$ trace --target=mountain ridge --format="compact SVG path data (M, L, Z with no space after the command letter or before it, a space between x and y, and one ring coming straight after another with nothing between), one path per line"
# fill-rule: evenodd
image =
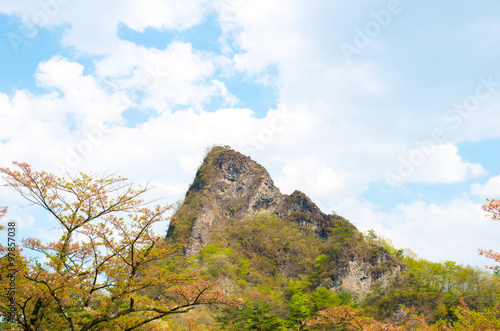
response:
M388 279L399 272L399 266L393 257L382 248L371 246L363 240L363 236L354 225L341 216L323 213L305 193L297 190L290 195L284 194L275 186L271 177L265 168L250 158L228 147L214 146L207 154L186 194L184 201L173 217L167 233L167 239L185 245L185 256L196 256L208 245L216 243L213 235L223 232L230 226L238 226L243 219L263 215L269 215L278 219L283 225L290 224L304 232L315 234L311 244L330 245L330 252L326 254L329 264L319 278L317 286L324 286L331 289L338 289L362 295L368 293L374 284L387 283ZM299 277L291 272L290 277ZM253 240L251 237L244 240Z

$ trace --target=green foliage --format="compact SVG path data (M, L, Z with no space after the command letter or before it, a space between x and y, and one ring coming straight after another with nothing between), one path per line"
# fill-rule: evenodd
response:
M470 310L468 306L464 304L453 309L457 319L450 331L461 331L478 330L493 331L500 330L500 303L498 303L493 306L487 308L483 311L478 311Z
M319 245L309 245L315 238L312 233L306 233L293 223L284 221L275 216L261 214L254 217L248 217L239 221L233 221L224 229L216 234L213 241L232 249L232 262L247 261L249 267L245 280L255 283L265 283L266 278L280 275L289 276L309 273L314 269L313 259L320 254L320 249Z
M192 228L194 220L197 218L198 208L202 200L202 195L198 193L194 192L187 195L181 207L177 211L171 221L169 231L169 235L171 239L177 243L182 244L186 244Z
M233 331L255 330L270 331L275 331L286 330L285 325L285 321L278 317L270 313L271 307L268 303L262 302L252 302L244 305L242 309L234 308L224 309L222 313L216 317L217 322L224 330Z
M329 308L337 307L343 305L352 305L351 295L342 291L337 293L327 289L324 287L317 287L314 291L310 293L309 299L312 305L312 312L315 313L321 310Z
M324 254L322 254L318 256L314 259L314 268L318 268L322 267L325 263L326 259L327 261L327 256Z
M463 266L451 261L441 263L410 257L405 257L399 254L400 250L395 249L388 240L378 237L371 231L364 239L370 242L383 247L392 254L396 254L403 265L403 271L393 279L389 287L385 288L377 288L366 298L362 304L365 314L382 319L391 319L401 306L412 307L428 321L433 322L443 319L450 320L457 320L456 310L460 305L458 296L461 296L471 309L481 311L495 304L500 296L500 279L488 272L481 269Z
M213 277L216 277L221 275L230 276L234 271L232 266L229 260L229 256L231 253L231 248L222 248L217 244L213 244L211 245L207 245L200 253L200 258L203 263L203 267L202 271L204 271Z
M302 278L300 280L296 280L290 279L286 289L288 293L287 297L290 297L297 293L301 293L305 291L311 284L305 276L301 276L300 278Z
M418 315L430 323L440 320L460 322L462 312L458 295L462 296L473 312L487 314L500 295L500 277L476 268L462 266L450 261L439 263L417 259L416 255L404 256L403 250L395 248L389 240L379 237L372 230L362 237L347 220L338 217L329 229L328 240L318 240L315 233L293 221L294 217L307 220L307 215L292 214L290 219L281 219L274 215L262 214L242 219L230 219L226 226L211 234L210 243L193 259L195 270L218 279L228 285L236 295L243 298L246 303L242 309L226 309L217 314L218 325L224 330L315 330L313 326L305 326L302 322L315 318L320 311L345 306L363 308L363 317L384 322L397 322L402 313L402 306L413 307ZM357 303L348 293L336 292L318 285L352 260L353 256L374 266L372 272L379 275L401 264L401 270L387 286L374 285L373 292ZM193 202L196 195L190 198Z
M298 292L291 297L290 304L290 312L287 318L291 326L295 326L300 330L302 325L311 314L311 304L308 298L305 293Z

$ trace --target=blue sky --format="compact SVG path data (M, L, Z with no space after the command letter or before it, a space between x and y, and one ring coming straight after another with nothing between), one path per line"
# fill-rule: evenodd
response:
M464 1L353 1L245 0L126 1L108 3L92 0L23 0L0 3L0 166L10 166L12 161L28 162L38 170L118 173L140 184L149 180L157 186L154 194L167 203L182 199L208 147L214 144L230 145L266 167L284 194L299 189L309 195L325 212L334 211L352 221L362 232L372 228L379 234L392 240L397 247L409 248L422 257L436 261L449 260L480 266L488 262L477 255L477 248L500 249L497 237L500 225L488 220L480 208L487 198L500 197L500 65L500 20L497 15L500 5L492 0L475 3ZM49 218L5 189L0 190L1 205L12 206L9 217L19 219L19 236L51 237L53 225Z

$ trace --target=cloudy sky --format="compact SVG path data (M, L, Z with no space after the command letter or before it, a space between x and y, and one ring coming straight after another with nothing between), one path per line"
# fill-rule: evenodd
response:
M207 148L213 144L229 145L265 166L284 194L298 189L309 195L327 214L333 211L351 220L362 232L372 228L400 248L409 248L420 256L435 261L449 260L481 266L489 261L477 255L477 248L499 249L500 224L488 220L480 208L487 198L500 197L500 6L497 0L472 1L348 0L303 1L299 0L124 0L120 1L74 0L0 1L0 166L10 166L12 161L28 162L35 168L61 174L78 170L93 173L117 173L138 183L153 182L155 195L170 203L182 199ZM11 205L10 216L19 220L18 237L35 236L50 239L55 224L5 188L0 190L1 205Z

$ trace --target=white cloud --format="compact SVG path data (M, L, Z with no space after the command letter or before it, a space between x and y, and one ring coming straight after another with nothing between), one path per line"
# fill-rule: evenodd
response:
M428 156L420 149L414 150L409 153L407 160L415 172L408 177L409 182L437 183L449 183L462 181L468 178L480 176L486 172L479 163L471 163L464 160L458 154L458 148L454 145L450 143L434 145L435 151Z
M206 13L206 0L184 0L180 1L176 0L170 1L142 0L129 1L129 5L125 6L122 5L125 9L118 19L134 30L141 31L148 27L152 27L159 30L172 29L184 30L197 24L202 21Z
M216 69L213 56L193 50L191 43L173 42L165 50L149 49L129 43L120 44L124 51L112 55L96 64L97 74L106 78L122 89L138 89L146 96L140 103L141 107L152 108L162 111L176 105L187 105L199 108L212 97L217 96L223 97L227 105L234 105L238 100L229 93L223 83L211 77ZM121 76L125 73L131 74L123 78L116 76Z
M77 123L71 123L80 129L87 129L92 126L96 126L100 123L108 121L116 122L121 120L121 113L127 107L116 102L126 97L123 93L118 93L109 94L106 90L101 87L92 75L83 75L84 68L81 64L56 56L49 60L39 64L37 72L35 76L37 80L38 85L48 88L55 88L63 93L63 97L58 100L64 108L67 115L75 116L74 120L83 122L81 126ZM47 105L48 110L53 105Z
M422 145L418 148L412 150L403 157L398 157L398 165L391 170L385 172L385 179L388 184L398 186L406 182L415 183L426 183L430 184L441 183L451 183L463 181L469 178L475 178L484 175L485 171L481 165L477 163L471 163L464 160L458 154L458 147L450 143L440 144L428 143Z
M265 69L268 65L277 63L281 65L284 60L291 58L299 58L307 48L308 42L297 24L300 20L302 4L296 0L290 1L276 0L268 1L259 0L255 1L232 1L236 4L230 7L224 6L219 6L219 13L221 17L221 26L227 38L234 39L229 41L223 40L239 50L243 50L234 55L235 66L238 70L247 72L251 74L257 74Z
M147 27L152 27L160 30L169 29L183 30L201 22L207 13L206 0L186 0L182 1L172 0L161 1L149 0L127 0L119 2L110 2L104 3L100 1L90 0L85 2L70 0L53 0L41 1L30 0L19 2L1 2L0 7L0 13L15 14L20 15L26 24L42 27L61 25L69 25L64 33L63 42L81 52L93 55L108 55L121 50L115 47L120 43L116 35L118 24L122 23L138 31L142 31Z
M495 198L499 198L500 196L500 176L494 176L489 179L484 185L478 184L473 184L471 187L471 193L478 196L484 197Z
M228 144L246 153L268 168L280 188L287 193L297 188L326 205L334 201L356 200L371 184L383 181L385 172L394 168L414 146L414 140L427 135L432 125L446 128L447 139L435 147L435 151L403 178L403 182L452 183L480 176L485 172L480 164L462 158L455 142L484 139L499 135L498 96L493 95L455 129L443 126L443 113L452 105L474 91L477 68L464 70L460 83L473 85L459 90L448 80L444 85L454 92L444 97L438 88L434 98L430 93L436 86L426 79L425 72L437 69L423 62L420 66L411 66L385 36L405 31L404 24L412 25L411 17L396 20L373 41L378 46L363 51L354 63L348 64L339 51L338 43L353 37L353 28L364 24L373 6L332 2L219 0L212 2L202 0L172 1L124 1L117 3L90 1L70 1L48 10L34 0L1 2L0 12L21 15L27 25L44 13L49 16L46 26L64 26L62 43L78 56L84 55L93 60L95 68L86 68L76 60L56 56L39 64L36 76L37 84L50 92L34 95L28 91L15 91L12 96L0 94L0 137L7 143L0 143L0 162L3 166L13 160L27 161L42 169L51 170L54 164L95 172L119 172L137 182L151 181L170 202L180 199L191 181L205 149L213 143ZM353 220L366 224L402 244L432 258L432 243L444 240L435 259L459 256L451 247L471 234L472 245L480 247L491 245L477 245L481 227L468 219L478 220L477 206L465 201L453 201L444 205L410 202L386 212L377 212L377 206L364 203L346 204L345 214ZM141 32L149 27L163 31L185 30L203 21L214 8L219 11L225 49L220 55L195 49L189 40L175 40L164 49L149 48L119 39L116 31L120 23ZM238 73L276 85L280 92L278 109L270 109L263 118L256 118L254 110L237 108L237 100L222 79ZM128 108L153 108L156 115L135 128L124 127L121 115ZM493 177L488 183L471 187L474 194L495 193L498 180ZM207 113L203 106L214 97L222 97L226 108ZM294 117L278 123L280 107L286 107ZM413 41L407 37L397 46L406 49ZM269 78L267 68L274 65L278 76ZM445 67L449 61L434 60ZM460 66L446 69L455 73ZM481 63L467 58L467 63ZM391 56L398 57L396 64Z
M120 39L116 36L119 23L141 32L148 26L162 31L166 29L183 30L201 22L210 11L205 0L191 0L179 2L175 0L158 2L153 0L129 1L114 4L95 1L86 2L50 0L45 2L25 2L21 4L0 4L0 12L20 15L26 24L35 26L33 34L28 39L34 38L39 27L67 25L62 41L66 45L75 49L77 54L100 55L100 59L95 59L96 75L100 81L104 81L118 92L128 92L131 104L141 99L139 105L144 108L154 108L160 111L179 104L199 107L213 96L221 96L228 106L236 105L237 100L227 89L222 82L212 78L215 60L212 56L192 49L191 44L174 41L164 50L143 47ZM63 59L53 59L40 68L43 71L52 71L46 75L40 75L39 80L44 86L56 84L68 78L82 75L83 67L73 62L70 67L68 60L63 67ZM77 84L82 84L83 77L79 82L71 81L66 92ZM45 24L38 24L36 17L47 17ZM59 62L58 72L54 71L55 62ZM83 91L75 91L84 98Z
M12 221L16 222L17 230L15 234L19 236L20 232L24 232L29 229L33 228L35 221L35 217L29 213L25 205L18 206L14 205L9 207L8 212L6 217L8 222ZM20 241L21 237L17 239ZM31 208L30 211L34 211Z
M336 194L345 189L346 182L355 175L351 173L340 173L314 155L309 155L294 161L287 161L282 169L282 174L276 180L276 182L284 192L292 192L295 188L314 196L322 196Z
M400 248L410 248L421 257L433 261L453 260L459 263L483 266L489 262L477 254L477 248L500 250L497 238L500 231L500 224L490 221L485 217L480 205L475 204L468 200L458 199L442 204L435 204L418 201L399 205L386 212L376 211L376 205L352 199L339 204L337 212L351 220L360 230L365 232L369 229L374 229L377 234L392 240L395 247Z

